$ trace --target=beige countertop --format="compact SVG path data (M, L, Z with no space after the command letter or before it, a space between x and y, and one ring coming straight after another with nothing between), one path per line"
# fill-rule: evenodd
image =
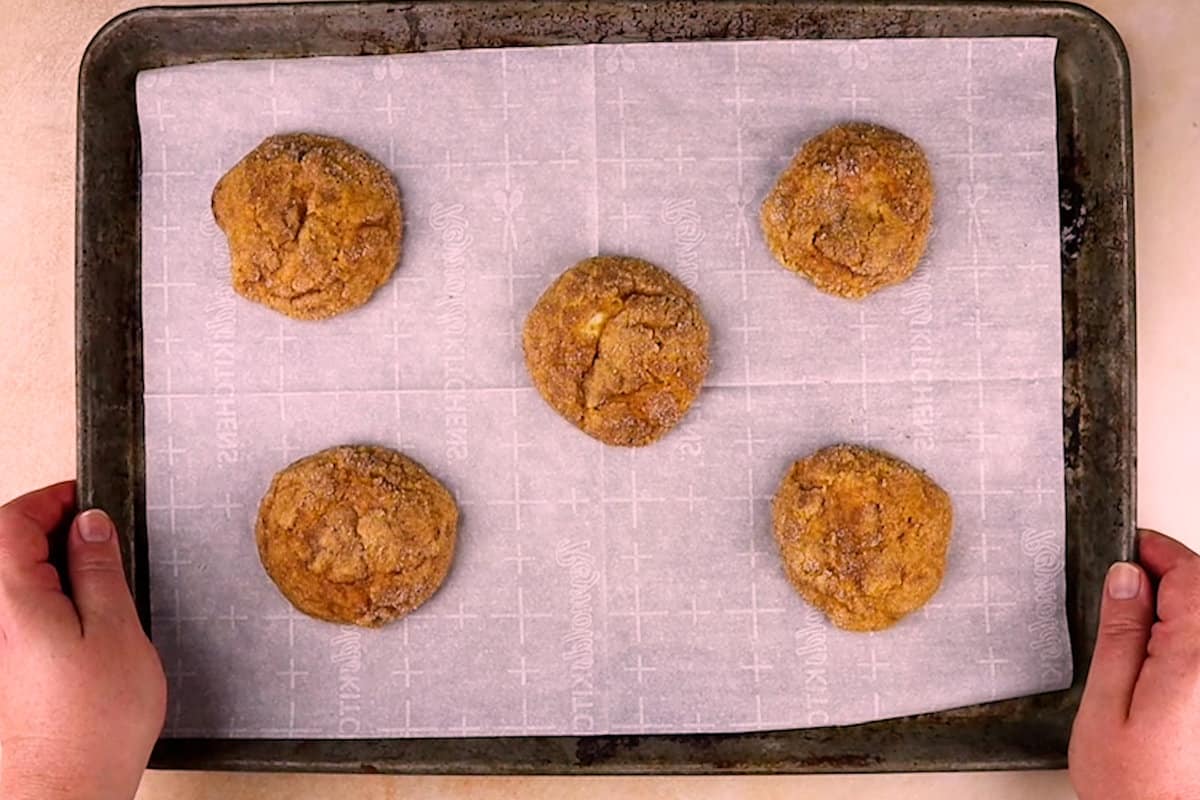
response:
M112 15L139 4L133 0L6 0L0 36L0 184L6 197L0 205L0 321L0 500L74 474L73 239L74 223L75 93L79 59L91 35ZM1187 501L1200 459L1200 426L1193 417L1200 395L1200 264L1200 228L1195 219L1195 198L1200 195L1200 54L1193 37L1200 28L1200 4L1192 0L1093 0L1089 4L1112 20L1127 44L1133 69L1138 277L1138 464L1139 524L1167 531L1200 548L1200 532ZM601 797L722 799L727 798L952 798L1073 797L1063 772L911 775L679 778L462 778L149 773L138 796L144 800L207 798L319 798L339 793L369 800L389 798L580 798Z

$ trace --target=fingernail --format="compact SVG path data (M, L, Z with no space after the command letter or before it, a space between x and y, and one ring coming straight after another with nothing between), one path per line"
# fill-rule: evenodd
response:
M112 534L114 529L113 523L106 513L99 509L90 509L81 514L77 522L80 536L83 541L91 543L102 543L108 541Z
M1140 582L1140 574L1138 569L1130 563L1124 562L1116 562L1110 568L1107 579L1107 591L1110 597L1117 600L1125 600L1135 598L1139 592Z

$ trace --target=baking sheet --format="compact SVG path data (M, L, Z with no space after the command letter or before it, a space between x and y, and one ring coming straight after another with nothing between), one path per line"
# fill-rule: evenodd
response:
M143 296L148 525L154 634L171 678L170 736L360 737L751 730L851 723L1066 687L1071 676L1064 615L1060 328L1052 39L989 39L664 44L448 52L373 58L206 64L142 73L137 86L143 141ZM459 557L444 589L414 616L379 632L340 628L294 614L262 574L253 548L252 517L271 474L299 455L349 440L395 445L422 461L454 490L464 511ZM294 322L240 299L228 288L228 251L207 207L215 180L266 134L307 129L346 137L390 165L405 197L406 241L398 274L364 309L323 323ZM649 449L604 449L557 418L529 387L520 364L518 326L540 291L562 268L594 252L624 252L660 263L697 290L714 330L713 369L700 401L677 431ZM951 493L958 514L946 583L930 605L889 631L867 636L836 631L790 591L774 558L768 500L790 459L835 440L872 443L924 467ZM851 118L882 122L912 135L928 152L936 180L935 228L926 260L910 282L857 304L827 297L775 266L757 234L757 205L798 144L829 124Z

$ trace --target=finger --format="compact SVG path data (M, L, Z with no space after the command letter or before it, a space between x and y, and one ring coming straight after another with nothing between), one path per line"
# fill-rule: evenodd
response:
M63 481L23 495L3 505L0 509L0 525L6 524L12 519L23 518L45 532L56 527L73 508L75 495L75 481Z
M1157 579L1157 617L1174 629L1183 628L1195 631L1188 636L1200 636L1200 556L1175 539L1153 531L1141 531L1139 541L1139 557L1152 577Z
M1078 715L1123 722L1128 715L1135 686L1144 661L1153 618L1153 604L1148 580L1139 566L1126 562L1119 562L1110 567L1105 583L1097 640Z
M73 524L68 543L68 568L74 601L78 611L85 638L97 630L119 630L139 625L136 611L125 579L115 527L109 517L100 509L91 509L78 516Z
M1200 556L1175 539L1153 530L1139 530L1138 555L1139 561L1153 577L1160 578L1168 572L1192 564L1200 565Z
M21 496L0 507L0 572L12 573L22 571L47 560L49 553L49 536L67 517L74 508L75 485L74 481L65 481Z

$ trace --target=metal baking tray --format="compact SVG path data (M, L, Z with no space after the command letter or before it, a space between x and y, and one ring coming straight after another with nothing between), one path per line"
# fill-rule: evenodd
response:
M1055 3L716 2L619 3L605 2L527 2L335 3L139 9L115 18L97 33L82 58L78 97L76 281L79 500L109 510L121 530L126 566L143 624L149 629L143 428L143 388L140 292L140 155L134 88L138 70L219 59L375 54L487 47L710 39L1055 36L1062 241L1064 479L1067 514L1067 603L1076 677L1072 688L1054 693L848 727L731 734L392 740L277 740L163 739L154 750L150 766L164 768L422 773L747 773L1051 768L1065 766L1069 731L1095 641L1102 580L1109 562L1132 556L1134 545L1134 280L1130 79L1126 53L1118 34L1103 18L1079 6Z

